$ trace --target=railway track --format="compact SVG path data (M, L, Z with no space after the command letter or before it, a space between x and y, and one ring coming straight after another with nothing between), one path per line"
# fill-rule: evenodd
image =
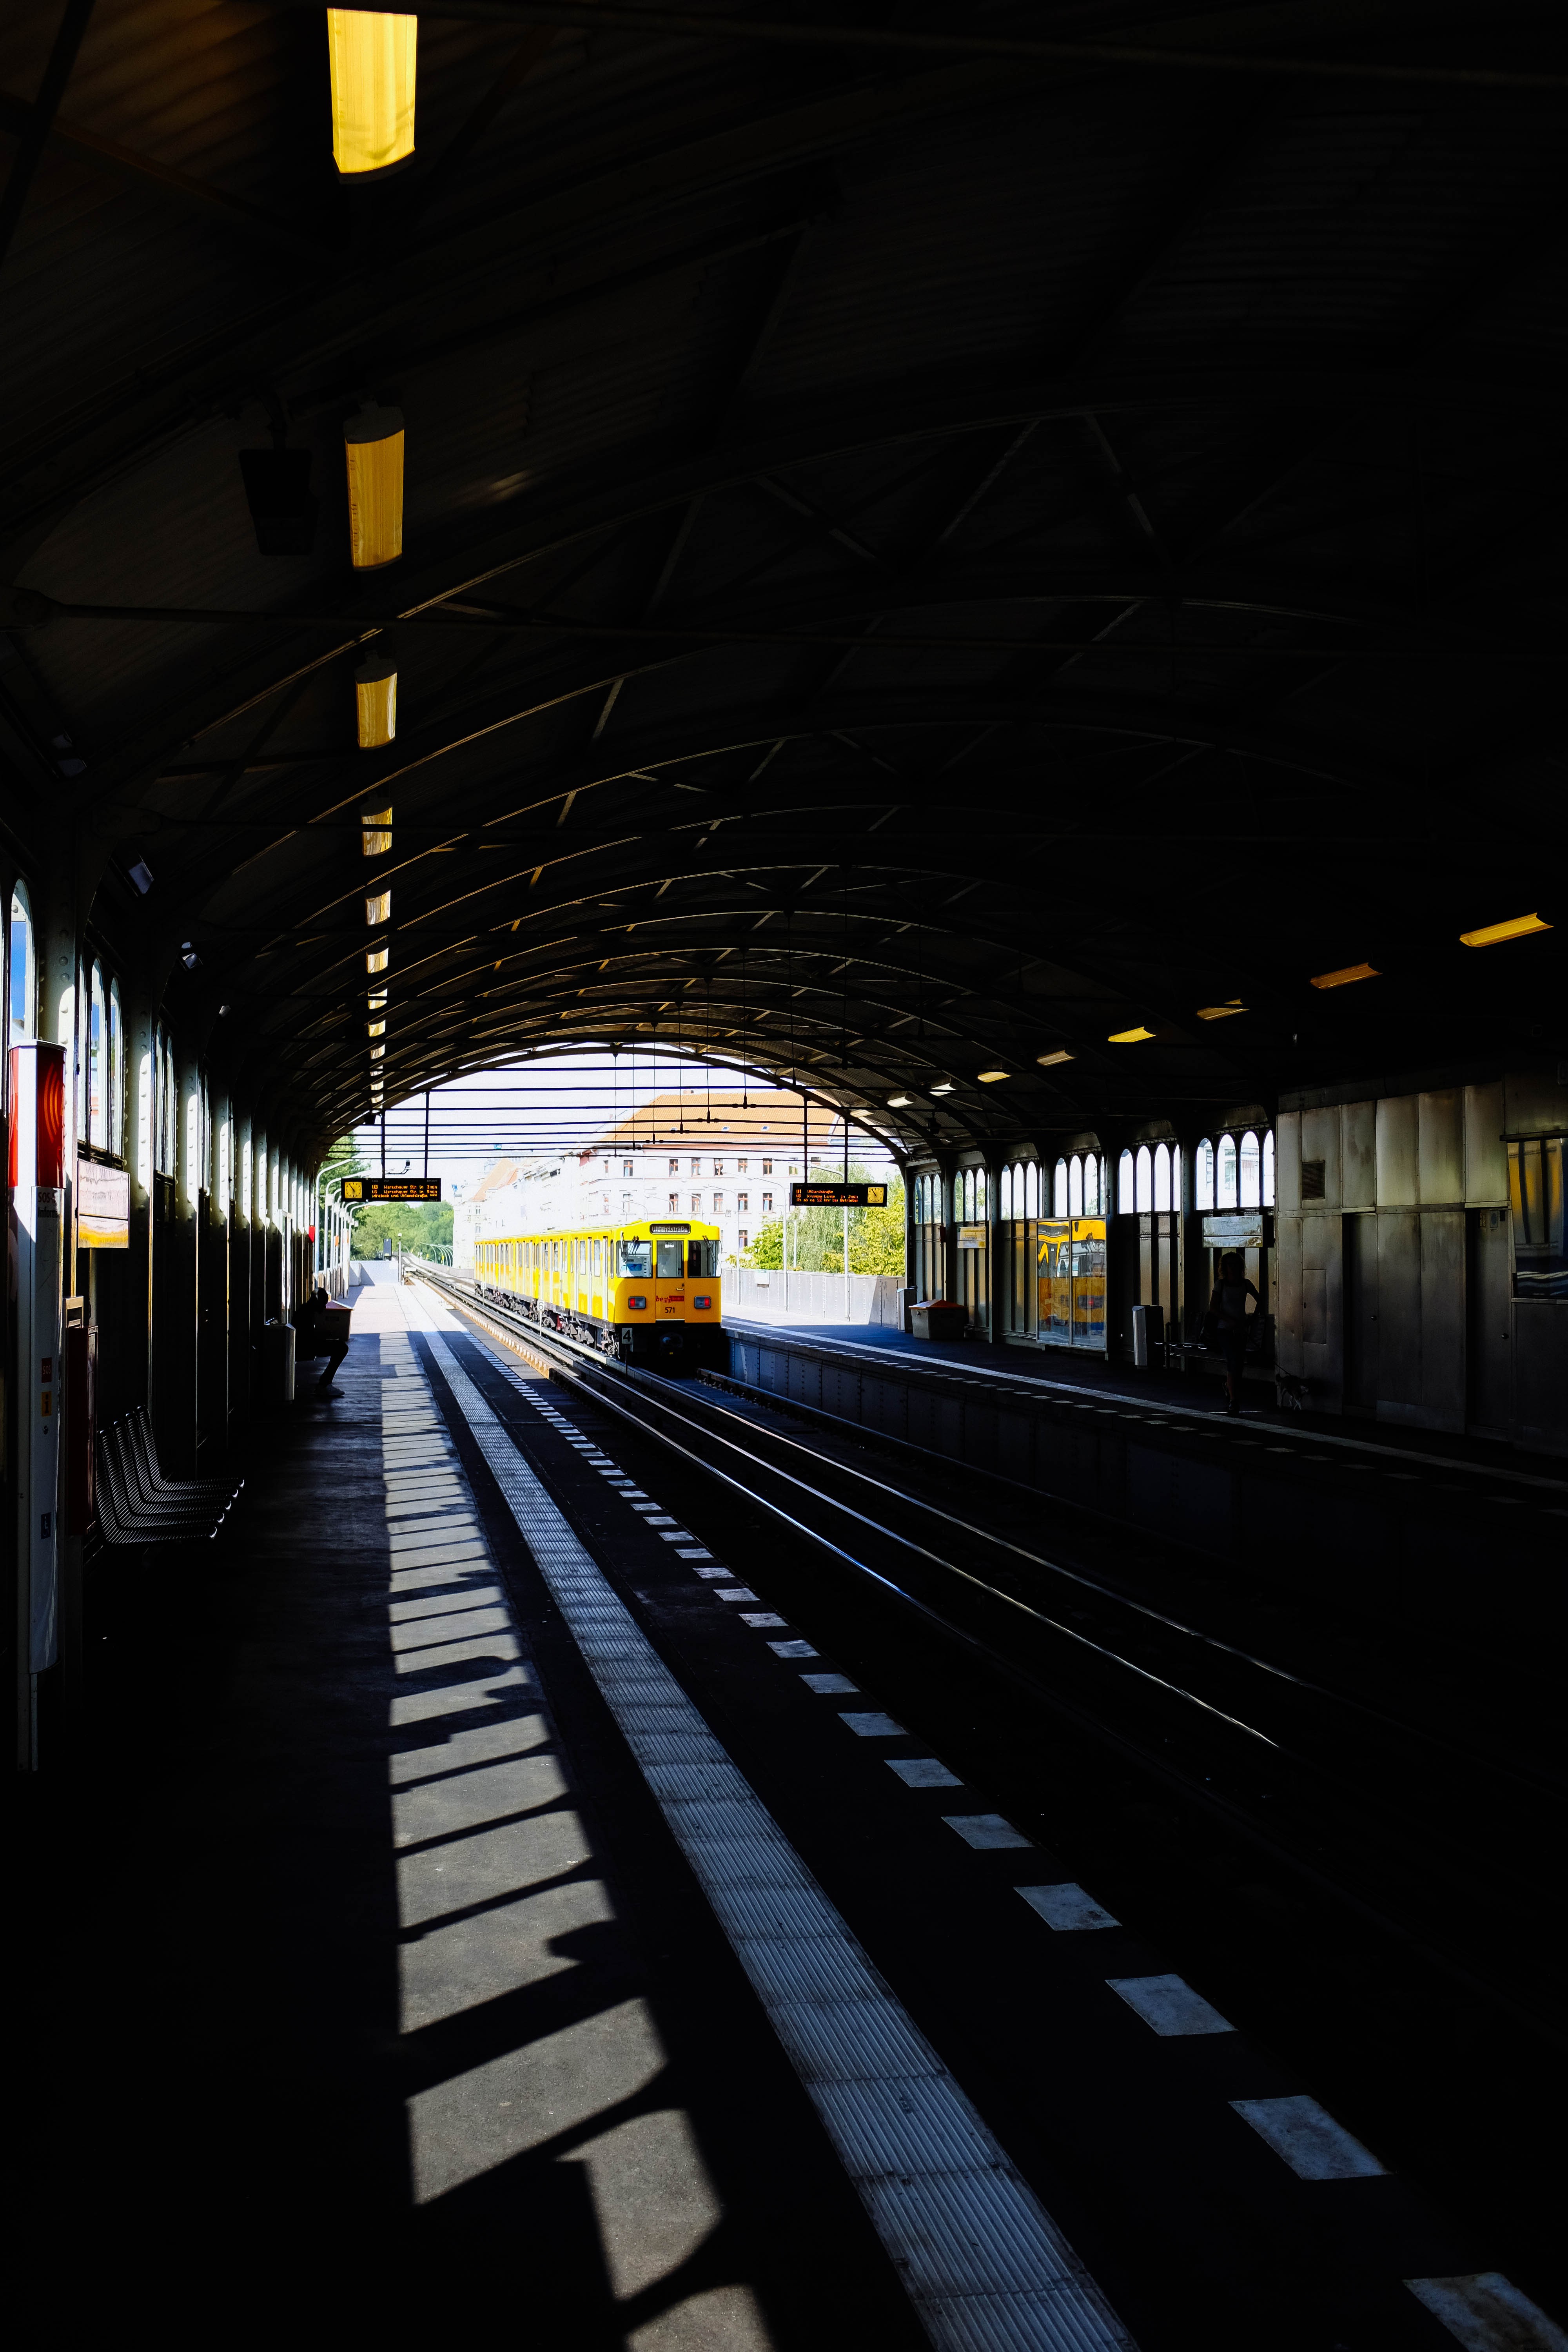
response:
M418 1271L465 1313L527 1351L643 1434L755 1507L981 1667L1215 1821L1269 1862L1542 2045L1563 2049L1557 1989L1544 1956L1556 1946L1556 1904L1541 1882L1540 1855L1560 1847L1567 1785L1542 1759L1496 1753L1460 1731L1441 1730L1219 1634L1082 1566L981 1524L970 1512L836 1456L688 1383L607 1363L602 1354L427 1269ZM1462 1867L1467 1900L1453 1903L1456 1864Z

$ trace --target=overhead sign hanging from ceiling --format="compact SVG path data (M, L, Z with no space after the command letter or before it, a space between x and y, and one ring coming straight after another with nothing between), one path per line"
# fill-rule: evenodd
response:
M865 1182L855 1183L798 1182L791 1184L791 1205L796 1207L813 1207L885 1208L888 1202L888 1187L885 1183Z
M342 1199L346 1203L405 1202L439 1202L442 1198L441 1179L384 1179L355 1177L343 1180Z

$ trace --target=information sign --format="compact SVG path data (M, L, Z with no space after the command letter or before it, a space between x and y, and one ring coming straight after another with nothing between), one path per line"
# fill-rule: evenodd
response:
M791 1183L791 1205L796 1207L846 1207L849 1208L887 1207L889 1187L883 1182L838 1183L816 1181Z
M97 1249L129 1249L129 1172L82 1160L77 1163L76 1202L79 1247Z
M349 1203L374 1202L441 1202L441 1179L349 1177L342 1181L342 1200Z

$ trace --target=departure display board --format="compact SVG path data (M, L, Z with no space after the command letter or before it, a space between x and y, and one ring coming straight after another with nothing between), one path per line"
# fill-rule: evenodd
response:
M836 1183L816 1181L796 1182L790 1186L792 1207L811 1207L885 1208L888 1202L888 1187L884 1182Z
M441 1179L350 1177L343 1181L342 1198L345 1202L441 1202Z

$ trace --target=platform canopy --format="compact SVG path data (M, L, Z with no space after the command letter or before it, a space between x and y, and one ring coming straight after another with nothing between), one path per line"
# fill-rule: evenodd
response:
M3 32L1 506L9 654L0 671L15 855L68 858L100 934L135 950L222 1056L321 1139L458 1072L574 1045L681 1045L854 1106L900 1148L1272 1101L1283 1088L1563 1048L1563 284L1568 33L1560 5L1292 0L1292 5L919 7L458 5L419 10L413 156L400 169L342 178L334 164L326 12L263 0L13 0ZM344 425L369 411L404 423L403 555L353 570ZM395 672L395 738L360 749L355 671ZM1552 929L1473 947L1461 935L1533 913ZM366 942L385 947L384 1008L370 1005Z

